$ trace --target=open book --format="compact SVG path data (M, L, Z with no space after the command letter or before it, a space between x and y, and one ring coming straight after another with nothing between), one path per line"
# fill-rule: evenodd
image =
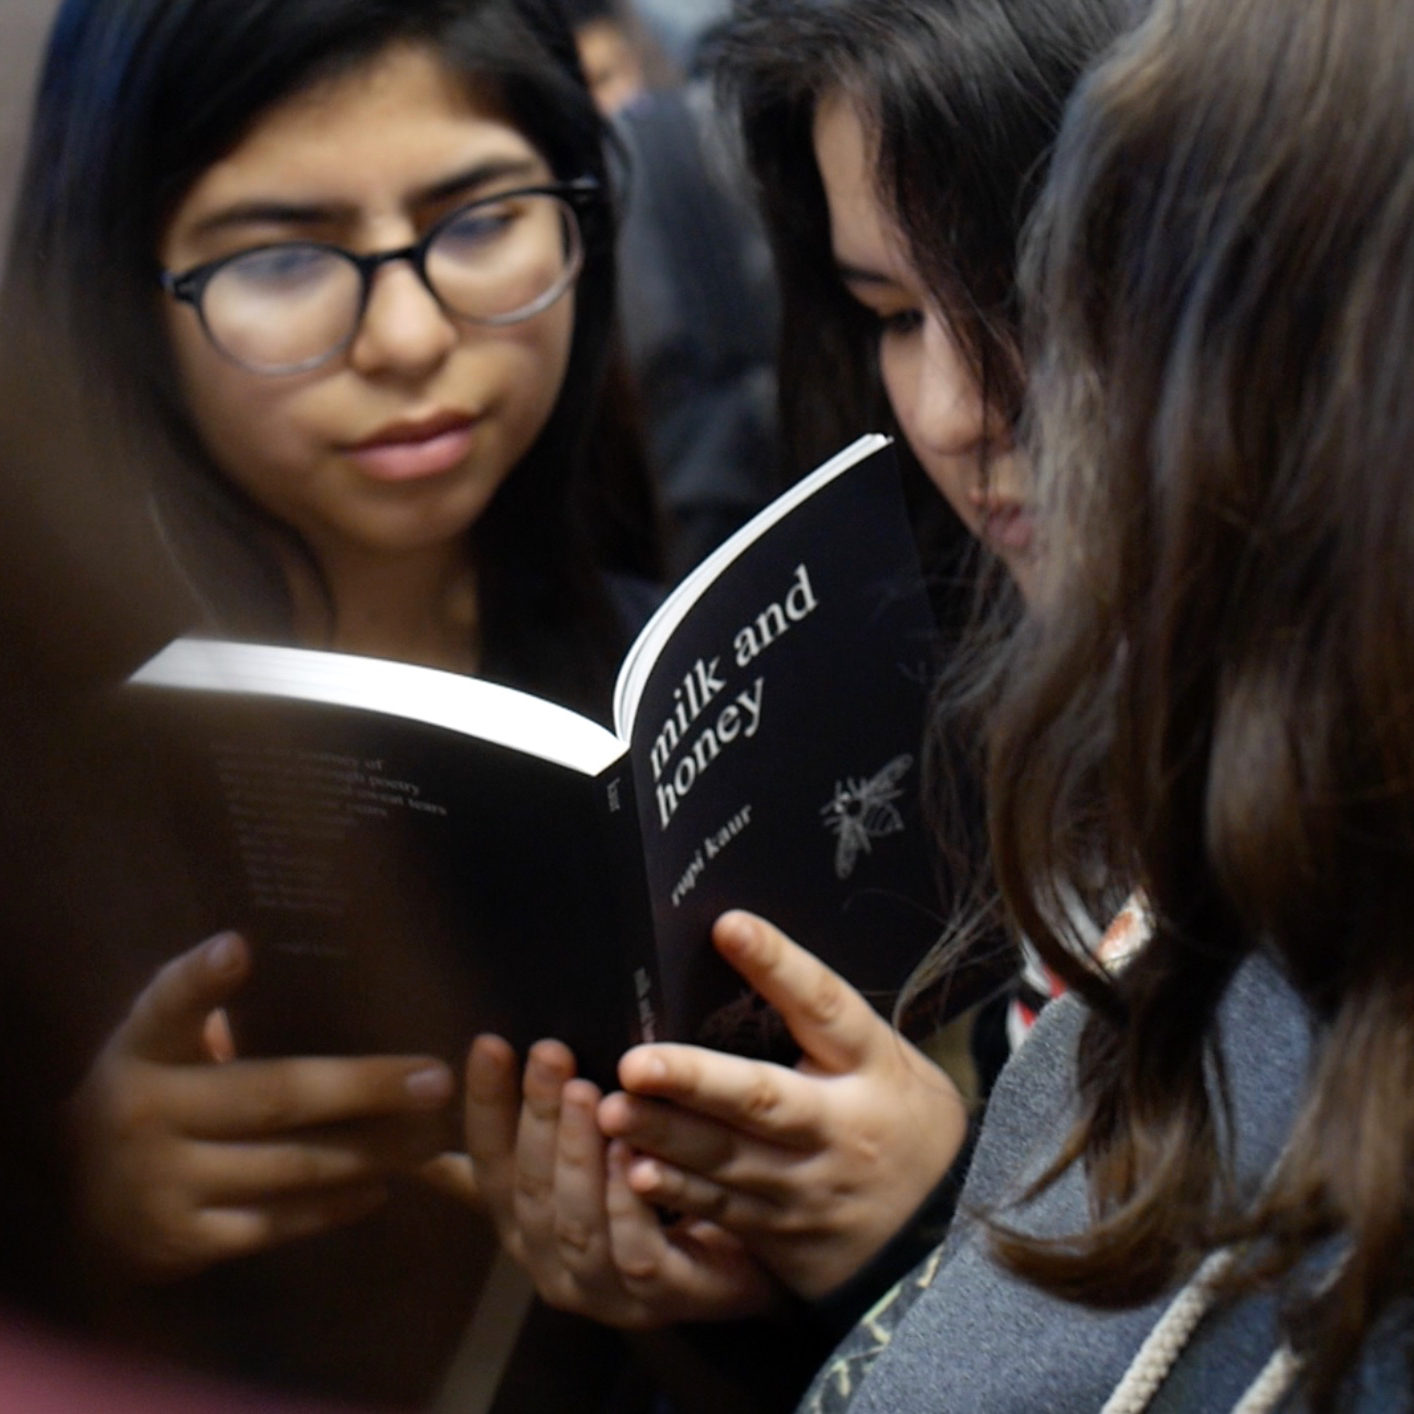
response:
M210 927L236 926L249 936L257 956L249 994L233 1015L239 1045L254 1051L440 1050L457 1055L476 1031L493 1028L520 1045L547 1034L571 1043L589 1075L609 1079L618 1054L638 1039L686 1039L750 1053L769 1053L774 1020L710 949L711 922L729 906L765 914L884 1006L938 932L939 908L917 794L933 628L887 438L868 437L847 448L744 526L671 593L634 643L617 678L614 733L554 704L494 684L412 665L310 650L198 639L178 639L134 674L129 692L154 752L169 764L178 828L202 844Z

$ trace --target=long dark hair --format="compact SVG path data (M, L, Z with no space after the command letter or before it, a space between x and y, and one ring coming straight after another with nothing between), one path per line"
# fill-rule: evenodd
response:
M739 0L707 50L720 86L740 117L742 137L774 249L782 302L781 417L786 453L798 473L863 430L897 430L878 372L878 322L851 298L835 267L827 202L814 152L814 118L822 99L842 92L853 101L876 148L879 205L896 218L914 263L946 316L990 408L1009 424L1017 424L1026 394L1017 277L1022 231L1039 191L1066 101L1080 77L1129 21L1133 0ZM1013 959L989 910L994 898L983 838L978 731L986 694L972 691L971 661L1009 631L1017 612L1016 590L944 502L900 441L899 452L940 624L938 706L924 776L939 854L940 885L953 919L944 942L925 959L905 990L900 1016L926 1026L930 1010L975 998L978 989L958 973L965 959L1009 974Z
M346 71L398 41L424 44L498 103L562 180L590 174L609 192L600 121L584 88L571 38L553 0L66 0L54 23L17 210L8 271L8 316L43 319L67 335L77 397L120 430L127 453L150 468L168 534L223 627L265 634L290 631L288 593L270 536L292 537L221 475L199 442L179 392L155 294L154 259L162 223L199 175L240 139L257 116L313 81ZM618 627L594 563L615 510L604 481L633 483L638 453L616 399L603 397L610 355L615 294L612 208L607 199L582 217L587 255L577 288L575 330L565 384L545 429L473 530L481 601L484 671L581 704L599 701L619 648ZM652 549L644 536L620 535L621 568L651 570Z
M1040 184L1065 101L1082 71L1119 31L1129 0L737 0L730 22L714 36L708 52L715 74L740 115L743 139L775 250L781 290L783 422L788 448L802 471L864 428L891 424L875 368L877 331L847 293L834 266L828 211L812 145L815 112L823 97L843 92L856 102L878 150L878 193L883 209L896 216L915 264L946 314L990 406L1014 422L1024 396L1016 274L1020 234Z
M1081 1117L1056 1167L1085 1162L1096 1216L1090 1229L1059 1245L1005 1236L1000 1251L1013 1268L1050 1289L1093 1302L1127 1304L1155 1295L1215 1245L1251 1239L1264 1260L1238 1290L1290 1273L1318 1240L1343 1234L1350 1250L1325 1293L1295 1306L1294 1342L1308 1363L1312 1402L1329 1407L1371 1327L1414 1283L1414 741L1414 12L1404 0L1162 0L1152 17L1083 88L1060 142L1026 283L1041 326L1033 377L1046 556L1037 610L1014 645L994 723L989 789L995 866L1012 912L1055 969L1093 1004L1080 1051ZM1318 1049L1288 1148L1256 1210L1238 1211L1224 1183L1216 1005L1239 963L1258 950L1273 957L1311 1010ZM1100 976L1066 939L1054 881L1077 878L1143 892L1153 916L1153 938L1118 977Z

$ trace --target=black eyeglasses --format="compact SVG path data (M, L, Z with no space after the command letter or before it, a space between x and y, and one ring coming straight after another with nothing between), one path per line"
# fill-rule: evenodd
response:
M351 344L362 321L377 271L386 264L407 260L442 309L455 319L488 325L505 325L528 319L548 307L572 285L583 263L583 242L578 214L600 200L599 182L588 176L569 182L522 188L482 197L447 214L414 243L400 249L360 254L324 242L292 241L261 245L178 273L160 271L161 286L175 299L193 305L211 342L226 358L255 373L280 374L306 371L326 362Z

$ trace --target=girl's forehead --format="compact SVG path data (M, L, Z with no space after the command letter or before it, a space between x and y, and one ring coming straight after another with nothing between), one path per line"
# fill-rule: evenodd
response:
M535 182L550 176L549 166L530 141L506 118L495 92L454 71L431 49L399 45L354 68L317 82L261 114L232 149L200 175L177 213L195 219L226 204L257 198L336 206L356 206L415 201L422 193L464 173L490 168Z
M361 60L335 69L304 84L258 117L255 127L272 120L299 123L319 122L322 109L338 111L350 103L366 106L371 112L402 108L410 105L491 110L496 106L490 83L481 83L454 68L433 46L397 41Z
M813 134L815 156L828 204L834 256L842 266L889 276L909 285L918 281L909 250L894 215L881 199L877 175L877 143L857 101L840 89L827 94L816 107Z

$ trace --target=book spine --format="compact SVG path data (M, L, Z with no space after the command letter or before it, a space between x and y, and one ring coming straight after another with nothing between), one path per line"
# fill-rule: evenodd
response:
M670 1039L666 1032L661 976L639 820L639 810L628 754L613 764L597 781L607 825L606 840L620 894L618 913L623 922L622 955L626 981L627 1032L633 1044Z

